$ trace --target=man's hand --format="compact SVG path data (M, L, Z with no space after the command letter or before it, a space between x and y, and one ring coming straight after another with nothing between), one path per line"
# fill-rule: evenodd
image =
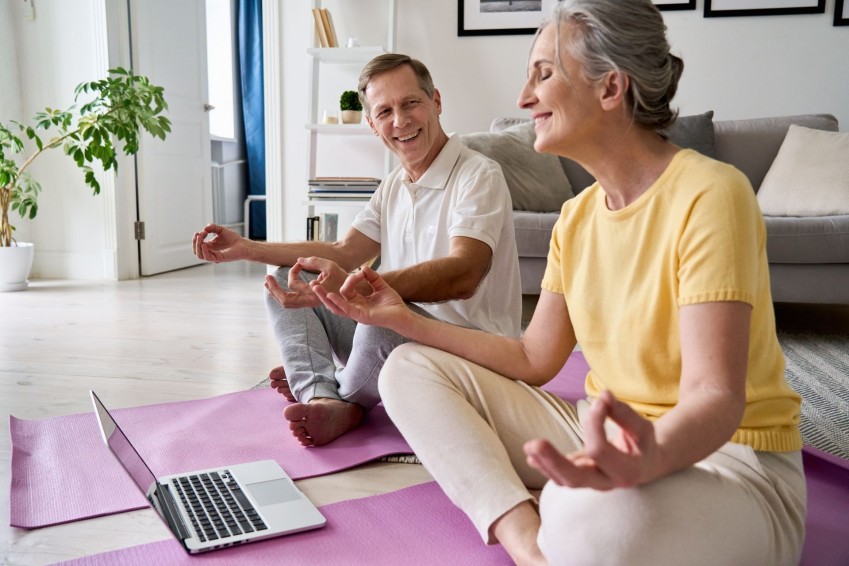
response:
M290 268L287 283L287 289L281 288L273 276L267 274L265 287L278 303L285 308L314 308L323 304L313 290L310 284L300 278L300 274L302 270L319 273L318 278L312 283L321 286L331 292L338 293L348 274L337 264L331 260L315 257L298 258L297 262Z
M363 267L361 271L356 272L348 276L338 293L331 292L323 285L315 281L311 284L315 293L326 307L335 314L348 317L359 323L396 330L404 327L413 314L402 299L375 271L368 267ZM359 291L365 283L372 292L366 295Z
M194 234L192 238L192 251L197 258L206 261L217 263L247 259L249 242L234 231L215 224L208 224L204 229ZM211 234L215 235L210 241L205 240Z
M557 484L572 487L586 487L602 490L608 490L619 487L631 487L654 479L659 450L655 437L653 424L633 411L627 404L618 400L608 391L604 391L590 408L582 420L585 444L582 449L564 456L545 439L537 439L524 444L528 463L539 470ZM604 427L607 417L618 424L621 430L611 441L607 438Z

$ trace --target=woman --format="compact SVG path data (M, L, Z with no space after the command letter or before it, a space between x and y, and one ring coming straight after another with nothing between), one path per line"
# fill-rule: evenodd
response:
M392 353L380 376L380 390L389 415L445 492L468 515L487 542L500 542L518 564L797 564L803 543L806 496L798 425L800 399L783 380L784 361L776 336L769 285L764 226L752 189L744 175L730 166L673 145L657 133L673 124L676 113L669 108L684 64L670 52L661 15L649 0L564 0L536 36L519 105L529 111L536 124L535 150L570 157L584 166L598 181L564 206L554 231L537 310L521 339L494 336L425 319L406 309L398 296L370 269L352 275L337 295L315 289L329 309L366 324L385 326L415 340ZM537 388L556 374L578 342L590 366L585 385L588 400L575 407ZM375 291L366 298L353 290L365 279ZM544 487L538 505L529 490Z

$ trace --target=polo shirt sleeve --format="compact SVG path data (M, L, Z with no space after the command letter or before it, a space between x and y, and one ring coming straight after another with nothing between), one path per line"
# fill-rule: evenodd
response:
M380 184L363 210L358 213L354 219L351 226L375 242L381 243L381 232L382 212L381 205L385 188L386 180Z
M494 164L484 164L480 167L463 171L457 181L461 185L453 207L449 232L449 237L463 236L483 241L494 251L498 244L505 222L512 222L512 204L506 182L499 167Z

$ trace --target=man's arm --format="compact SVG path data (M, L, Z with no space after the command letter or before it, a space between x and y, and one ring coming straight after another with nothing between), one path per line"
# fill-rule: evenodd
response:
M490 268L492 259L492 250L488 244L473 238L457 236L450 239L448 256L427 261L405 268L381 274L382 278L406 301L424 303L434 303L471 298Z
M379 254L380 244L369 238L354 228L350 229L342 239L335 242L309 241L286 243L253 241L239 236L236 232L215 224L210 224L193 236L193 252L200 259L217 263L240 260L245 260L277 266L293 266L300 257L316 256L331 260L347 271L351 271ZM213 239L205 240L209 235L213 235Z

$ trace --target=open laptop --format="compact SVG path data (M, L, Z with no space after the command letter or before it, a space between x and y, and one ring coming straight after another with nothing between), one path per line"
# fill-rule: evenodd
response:
M274 460L266 460L188 473L156 477L94 392L89 391L104 441L170 530L189 553L197 553L321 527L325 525L326 520L319 511L294 484L291 479Z

